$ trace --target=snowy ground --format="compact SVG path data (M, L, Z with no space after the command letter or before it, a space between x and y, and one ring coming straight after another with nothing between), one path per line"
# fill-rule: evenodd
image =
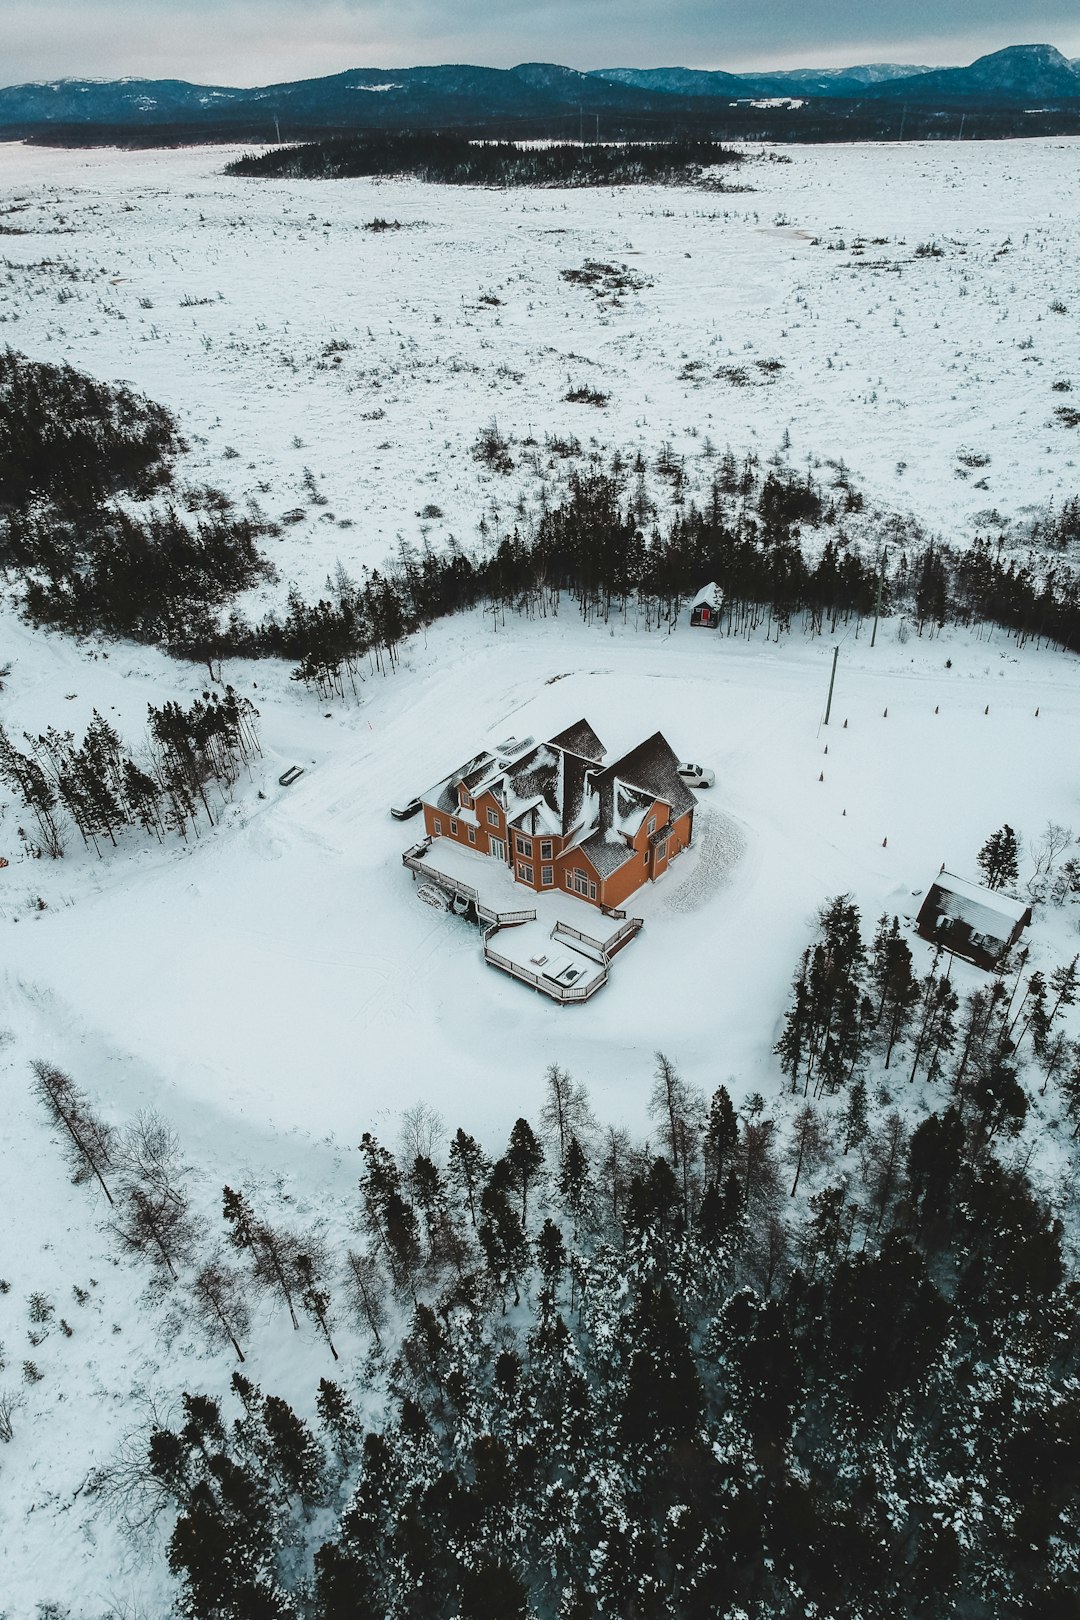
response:
M654 1049L667 1051L694 1085L779 1098L773 1044L792 972L823 900L850 890L866 916L911 912L941 863L968 874L984 837L1006 820L1032 840L1049 819L1080 830L1080 667L1075 659L964 632L921 641L896 624L842 643L831 726L821 726L832 644L731 642L681 625L673 636L582 624L567 603L557 619L527 623L468 614L413 640L395 676L368 678L358 706L325 708L271 665L226 665L225 676L259 705L265 754L213 830L187 847L129 841L99 862L73 848L60 864L24 859L10 806L0 819L0 1044L2 1259L0 1385L25 1395L13 1445L0 1448L0 1613L22 1620L48 1599L77 1617L165 1610L159 1550L133 1552L85 1493L85 1481L154 1400L167 1408L182 1388L223 1388L231 1367L166 1300L138 1309L146 1278L116 1256L88 1190L71 1186L27 1083L30 1058L60 1063L117 1122L154 1105L178 1128L209 1220L226 1179L296 1226L348 1223L364 1129L394 1142L403 1110L422 1100L498 1149L518 1114L537 1114L545 1065L556 1060L589 1086L599 1116L644 1132ZM398 534L417 540L426 503L431 538L472 537L484 506L536 494L528 468L493 483L466 451L492 417L515 438L573 432L614 448L776 447L786 426L799 457L843 457L857 485L955 535L986 505L1014 515L1077 491L1076 436L1051 426L1054 378L1079 378L1075 142L791 151L792 163L748 165L752 197L677 192L509 194L355 182L322 187L225 181L220 152L66 153L0 145L0 209L0 226L71 234L4 236L0 338L29 353L131 381L177 409L193 442L190 472L257 498L273 517L301 502L307 466L329 499L270 546L284 577L314 591L336 564L380 563ZM715 768L717 787L701 795L696 844L638 908L647 924L593 1002L563 1009L483 965L475 930L420 903L399 854L419 833L386 810L496 737L551 734L584 714L615 753L659 727L680 753ZM85 726L95 706L137 744L149 702L198 694L206 674L149 651L35 635L0 609L1 719L12 733ZM326 1352L276 1319L252 1334L252 1376L308 1412ZM595 257L628 263L651 282L611 311L557 274ZM1039 914L1031 964L1048 970L1080 949L1074 910ZM679 379L687 360L735 366L774 356L786 369L747 387ZM28 1344L27 1298L45 1291L74 1331ZM856 267L826 241L889 237L864 255L905 261L899 273ZM612 393L606 411L561 403L568 377ZM373 235L360 227L378 214L417 228ZM992 457L980 470L956 461L959 449ZM276 780L294 762L306 772L290 790ZM24 1383L22 1361L34 1358L42 1381ZM944 257L911 258L930 239ZM958 963L963 989L982 977Z
M307 516L274 551L293 577L317 590L336 561L380 563L399 538L474 541L482 512L492 529L511 527L517 500L533 501L549 433L652 457L668 442L693 465L706 441L771 454L788 430L793 461L842 459L873 502L899 506L960 538L986 513L1014 516L1077 491L1080 436L1055 422L1055 380L1080 388L1080 216L1076 140L786 149L777 163L754 154L735 178L755 190L739 196L668 188L578 192L492 191L373 181L295 182L226 179L221 172L231 150L62 152L0 144L0 210L0 257L0 337L38 358L66 359L101 376L127 378L179 411L204 477L258 500L272 518L306 505ZM482 472L467 452L492 419L518 440L537 439L536 462L505 477ZM560 276L591 259L626 265L646 283L615 306ZM580 385L611 396L603 410L563 400ZM327 504L314 507L303 483L309 468ZM746 387L716 377L719 368L746 372ZM363 227L378 217L404 228L374 233Z

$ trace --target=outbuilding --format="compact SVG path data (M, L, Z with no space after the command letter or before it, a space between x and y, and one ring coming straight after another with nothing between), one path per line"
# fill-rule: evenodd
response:
M1009 951L1031 920L1031 909L1024 902L942 870L931 887L919 910L916 926L920 936L991 972L1001 966Z
M701 589L691 604L690 615L691 626L715 629L719 626L723 594L717 585L711 582Z

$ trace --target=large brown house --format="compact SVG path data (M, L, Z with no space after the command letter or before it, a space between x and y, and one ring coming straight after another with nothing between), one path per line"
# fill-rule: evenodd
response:
M477 755L421 796L428 835L449 838L509 865L518 883L537 892L562 890L601 907L617 908L647 881L656 879L691 841L695 799L679 774L676 755L659 731L611 764L604 764L605 750L589 723L583 719L544 743L509 744Z

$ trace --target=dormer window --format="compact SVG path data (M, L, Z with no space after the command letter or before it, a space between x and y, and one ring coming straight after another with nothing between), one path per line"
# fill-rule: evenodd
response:
M472 799L467 789L463 785L459 790L459 801L461 806L468 809L472 807Z

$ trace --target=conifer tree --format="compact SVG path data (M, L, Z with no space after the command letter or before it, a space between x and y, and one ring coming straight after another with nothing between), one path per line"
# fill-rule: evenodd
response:
M721 1185L725 1179L738 1143L738 1122L730 1096L725 1086L720 1085L712 1096L703 1143L703 1153L706 1175L714 1183Z
M88 1099L74 1084L70 1077L53 1065L35 1059L31 1065L35 1078L35 1092L56 1124L62 1127L68 1148L68 1159L74 1183L81 1184L92 1178L97 1181L110 1205L115 1203L104 1176L115 1166L116 1134L112 1127L95 1113Z
M1006 823L989 837L977 855L976 862L989 889L997 890L1018 882L1020 845L1018 837L1012 828Z
M504 1161L509 1182L519 1192L521 1200L521 1222L523 1229L527 1229L527 1204L529 1191L535 1184L540 1175L544 1160L543 1147L525 1118L518 1118L513 1127Z
M448 1173L451 1181L468 1210L471 1223L475 1229L477 1224L480 1194L485 1181L490 1171L490 1162L475 1139L459 1128L450 1147L448 1159Z

